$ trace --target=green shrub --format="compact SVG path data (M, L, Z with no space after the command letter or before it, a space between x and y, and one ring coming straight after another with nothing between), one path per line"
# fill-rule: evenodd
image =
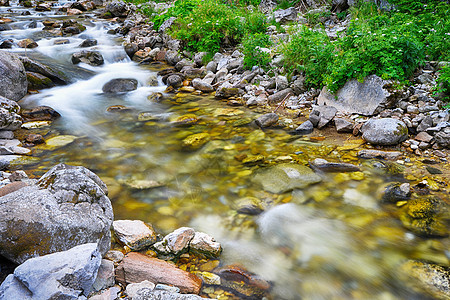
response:
M443 100L449 103L445 106L450 109L450 64L447 64L442 67L439 71L439 76L437 80L437 85L436 89L435 94L440 94L442 93L444 95Z
M285 68L289 73L300 72L304 72L306 75L306 81L308 86L313 87L318 87L322 86L323 79L323 75L328 72L328 67L331 63L333 59L334 47L327 35L321 31L315 31L304 26L302 26L298 32L292 36L290 42L282 46L282 52L285 57Z
M271 45L271 41L269 36L263 33L259 33L255 34L249 35L242 41L243 48L244 60L244 67L250 69L254 66L259 66L263 68L269 64L271 60L270 54L261 50L261 48L269 47Z
M332 64L329 72L325 77L324 83L334 92L338 89L350 79L355 78L362 81L368 75L375 74L384 79L393 79L402 82L406 81L413 73L416 68L421 64L424 58L423 46L409 26L397 25L381 27L362 21L356 21L350 25L345 36L336 42L336 46L337 52Z
M345 33L334 41L330 41L323 33L303 28L281 49L285 57L285 68L290 71L301 71L305 73L308 85L319 88L326 84L331 91L335 91L344 85L347 80L354 78L361 80L368 75L375 74L385 79L393 79L405 84L415 70L425 59L445 61L450 60L450 20L447 16L450 11L450 7L447 2L435 1L429 1L427 5L417 3L409 7L405 1L396 5L398 9L389 11L380 10L375 4L363 2L351 10L352 20ZM413 14L399 9L403 5L409 9L419 7Z
M163 22L172 17L182 18L186 17L192 13L192 11L203 1L197 0L177 0L172 7L170 7L166 13L154 16L152 20L154 24L155 30L158 30L160 26L161 26Z
M185 48L191 51L214 53L225 47L235 46L240 43L243 37L248 34L261 33L266 31L267 25L265 16L261 13L256 11L250 12L243 8L229 6L216 0L207 0L198 2L190 11L186 10L187 12L185 17L177 19L177 26L173 27L170 34L183 42Z

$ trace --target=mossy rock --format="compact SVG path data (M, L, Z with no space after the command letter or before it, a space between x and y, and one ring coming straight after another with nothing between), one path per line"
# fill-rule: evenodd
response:
M48 88L55 86L51 79L45 76L38 73L31 72L27 72L28 88L30 90L38 90Z
M401 208L399 217L404 226L419 236L430 237L445 237L449 236L450 215L448 205L435 196L430 196L426 198L419 198L410 200L406 205Z
M182 145L184 149L189 150L196 150L203 146L205 144L210 140L210 135L207 133L198 133L196 134L190 135L183 140Z

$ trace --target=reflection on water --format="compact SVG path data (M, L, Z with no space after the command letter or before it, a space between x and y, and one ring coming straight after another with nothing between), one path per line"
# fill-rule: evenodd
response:
M45 62L65 66L83 38L96 38L99 45L92 47L104 54L106 65L99 67L82 66L69 70L73 84L44 90L23 100L23 106L49 105L63 116L51 126L27 131L41 134L48 140L63 135L75 135L70 144L41 145L33 148L33 156L41 158L38 164L24 166L37 177L59 162L86 166L99 175L108 186L116 219L140 219L153 224L160 232L168 232L182 226L190 225L213 236L224 245L223 263L240 263L273 283L273 299L424 299L408 289L398 278L397 268L406 259L422 259L438 263L447 263L448 239L422 239L405 230L397 217L398 209L393 205L380 205L382 188L390 181L415 182L423 177L422 165L405 160L398 162L364 161L358 159L356 154L361 141L353 137L345 141L340 138L313 139L291 135L284 129L259 129L250 122L258 114L243 107L230 107L208 95L164 94L165 87L159 81L155 87L156 67L143 68L130 61L111 36L106 35L107 25L97 22L81 35L70 37L70 45L55 45L54 41L61 37L50 37L40 40L36 60L46 55ZM265 167L288 162L305 165L316 158L325 158L331 161L351 162L361 167L361 172L320 174L322 183L277 195L267 192L252 180L255 173ZM103 84L114 78L135 78L138 82L138 90L113 96L102 93ZM264 212L259 216L236 213L239 200L252 196ZM197 133L207 133L209 140L197 150L183 148L183 141ZM2 33L3 37L22 38L25 32L16 29ZM127 109L120 112L107 111L112 105L124 105ZM149 100L154 93L163 93L163 100L159 102ZM442 188L446 186L444 177L437 184ZM443 191L441 196L448 201Z

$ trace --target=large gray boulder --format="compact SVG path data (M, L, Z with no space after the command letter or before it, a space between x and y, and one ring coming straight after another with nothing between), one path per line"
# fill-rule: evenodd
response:
M393 100L390 93L384 88L385 82L379 77L375 75L372 75L365 78L364 82L362 83L355 79L348 81L342 88L337 91L336 95L330 93L326 87L323 88L318 98L318 105L324 105L333 106L340 111L348 113L355 113L363 115L370 116L382 110L386 107L390 107Z
M26 74L25 69L22 63L16 54L11 53L4 51L0 51L0 87L1 95L11 100L18 101L26 95L28 86Z
M16 268L14 272L7 277L0 287L0 299L16 299L27 300L38 299L42 300L53 299L82 299L88 296L91 290L101 262L101 255L97 249L97 243L90 243L77 246L69 250L30 259Z
M22 122L22 118L19 114L20 110L20 106L16 102L0 96L0 130L15 130L21 127Z
M400 143L404 141L408 138L408 129L406 125L401 121L393 118L384 118L380 119L371 119L364 124L361 128L362 136L364 140L371 144L376 145L395 145Z
M98 249L103 256L109 249L111 237L110 228L113 221L113 213L111 203L108 197L106 185L101 181L99 177L84 167L59 164L44 174L36 184L24 187L0 198L0 254L12 261L18 263L22 263L29 258L66 250L78 245L88 243L98 243Z

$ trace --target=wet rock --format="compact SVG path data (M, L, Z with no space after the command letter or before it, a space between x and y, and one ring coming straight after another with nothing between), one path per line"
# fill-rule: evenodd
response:
M0 51L0 90L2 91L1 95L11 100L15 101L19 100L26 95L27 91L27 79L24 66L17 55L15 54L4 51Z
M73 64L84 63L94 66L99 66L104 64L104 60L100 52L96 51L92 51L84 50L83 51L77 52L73 54L71 60Z
M308 164L315 170L319 170L323 172L355 172L360 171L360 168L352 164L348 163L340 163L330 162L324 159L317 158L313 161Z
M38 47L38 45L34 40L30 39L25 39L18 42L17 41L17 45L21 48L26 48L30 49Z
M59 164L42 176L36 185L27 186L5 196L0 199L0 254L14 262L21 263L29 258L59 251L63 251L84 243L94 242L98 244L99 251L103 254L110 248L110 229L113 218L113 214L110 200L106 196L107 190L106 186L94 173L83 167L78 167Z
M175 255L188 251L189 244L194 237L195 231L191 228L187 227L183 227L176 230L164 237L163 241L159 242L160 243L155 244L155 248L161 252L166 253L171 253Z
M149 294L154 290L155 286L155 284L147 280L145 280L139 283L132 283L127 285L125 293L129 298L134 300L136 299L140 299L144 297L148 297L144 299L149 299L150 295Z
M422 294L425 290L427 294L435 299L450 299L450 270L448 266L443 266L435 264L410 260L401 265L400 269L401 275L404 279L405 284L417 292Z
M33 121L51 121L56 119L60 117L60 114L52 108L47 106L40 106L29 109L22 109L21 114L24 119L26 122Z
M277 10L273 12L275 20L278 23L285 24L290 22L294 22L297 18L297 9L294 7L289 7L291 8Z
M66 13L68 16L72 16L81 15L83 12L81 10L72 8L68 8L70 9L67 9Z
M84 41L80 43L78 47L83 48L96 46L98 42L97 41L96 39L88 39L84 40Z
M138 45L135 43L127 43L124 45L124 49L127 55L131 58L132 58L139 49ZM143 59L146 57L142 57L139 59Z
M0 24L0 32L3 31L5 31L12 30L11 26L8 24Z
M203 78L206 74L206 72L204 68L195 68L191 66L184 66L180 72L184 74L187 79Z
M92 288L94 292L97 292L108 288L114 286L115 283L114 264L112 261L106 259L102 259L101 262L100 266L98 270L97 275L93 284Z
M174 74L167 77L167 85L171 86L175 88L180 87L182 85L183 81L182 77L178 75Z
M381 200L382 200L383 203L396 203L399 201L406 201L410 198L411 194L410 184L408 183L393 183L388 185L385 189Z
M59 39L54 41L54 45L59 45L70 44L70 40L68 39Z
M183 140L182 144L183 148L187 149L188 150L196 150L203 146L205 144L210 140L210 135L207 133L197 133L199 134L194 134L187 137Z
M448 205L438 198L431 196L427 197L409 200L406 205L401 208L399 217L404 226L419 236L432 237L446 237L450 234L447 225L450 220Z
M102 87L102 91L105 93L117 94L118 93L125 93L131 91L136 90L138 85L138 81L136 79L130 78L117 78L109 81Z
M0 49L9 49L13 48L13 47L15 44L13 40L9 39L7 40L5 40L0 43Z
M353 132L353 123L342 118L334 118L334 121L336 129L338 133L349 133Z
M0 96L0 130L9 130L13 131L21 127L22 123L22 119L19 114L18 114L20 110L20 106L16 102Z
M195 114L187 114L176 118L173 122L175 125L180 126L185 126L197 124L200 120Z
M277 114L275 113L268 113L258 117L255 121L256 125L261 128L264 128L269 127L275 125L278 121L279 118Z
M156 242L156 234L151 225L149 225L139 220L118 220L113 222L113 228L114 234L118 241L122 244L129 247L133 251L137 251L145 248L152 245Z
M295 129L295 133L301 135L306 135L312 133L314 129L314 127L313 123L309 120L308 120L304 122Z
M90 243L74 247L67 251L50 254L44 256L32 258L28 260L15 269L14 274L9 275L0 287L0 296L4 299L80 299L88 296L92 288L96 274L101 262L101 255L97 249L97 243Z
M25 137L25 141L28 143L37 144L41 144L45 142L45 141L42 135L38 134L29 134Z
M152 292L145 290L141 291L138 291L137 295L132 299L135 300L157 300L161 299L168 300L205 300L205 298L192 294L182 294L175 292L167 291L163 290L159 290L155 288L155 290L151 291Z
M287 88L287 89L282 90L268 97L268 102L271 103L278 103L284 100L289 95L294 95L293 91L291 88Z
M57 84L67 84L71 80L62 72L57 71L48 66L38 62L32 60L27 57L23 56L20 56L19 58L25 68L25 70L31 72L38 73L47 77Z
M196 252L204 255L211 258L215 258L219 256L221 254L222 250L220 243L216 242L215 239L205 233L201 232L195 232L195 234L189 244L190 251Z
M31 90L38 90L48 88L55 86L51 79L45 76L38 73L30 72L26 72L27 76L28 84L28 89Z
M399 158L403 155L401 152L395 151L384 151L368 149L363 149L365 150L360 150L358 153L358 157L368 159L379 158L389 160L395 160Z
M215 95L216 98L228 98L236 96L240 94L240 92L238 88L235 88L230 85L232 84L226 83L217 88Z
M342 88L337 91L336 95L331 94L325 86L319 95L318 102L319 105L327 105L336 107L340 111L348 113L355 113L370 116L382 110L386 106L391 106L389 95L391 94L384 88L385 83L382 79L375 75L371 75L366 78L362 84L356 79L349 80Z
M192 86L196 89L206 93L213 92L214 90L214 89L209 83L205 82L202 80L198 78L196 78L192 80Z
M36 11L51 11L51 3L38 3L35 8Z
M263 212L265 209L260 199L253 197L246 197L237 200L235 205L237 212L241 214L252 215L257 215Z
M106 110L107 112L114 113L120 113L131 112L133 109L129 107L127 107L123 105L112 105L114 106L109 106Z
M270 291L271 285L267 281L243 268L242 266L236 265L229 265L222 268L215 272L221 277L222 285L238 293L239 297L240 296L250 297L250 299L263 299L266 294Z
M142 282L144 280L148 280L154 283L161 283L175 286L179 288L182 293L188 293L199 294L202 282L200 278L190 273L184 271L169 263L158 259L149 257L132 251L131 253L127 254L116 270L116 280L123 284L136 283Z
M261 185L265 191L277 194L287 192L296 189L301 189L313 184L321 181L321 177L314 173L314 171L307 167L302 165L296 164L285 163L259 170L252 179L253 182Z
M105 12L111 13L110 14L114 17L125 17L129 14L130 10L130 9L126 3L124 2L119 2L115 1L117 2L112 2L107 4L105 7Z
M376 145L395 145L400 143L404 141L408 138L408 129L405 124L401 121L396 119L390 118L384 118L380 119L372 119L367 122L362 126L361 130L363 139L364 139L371 144Z

